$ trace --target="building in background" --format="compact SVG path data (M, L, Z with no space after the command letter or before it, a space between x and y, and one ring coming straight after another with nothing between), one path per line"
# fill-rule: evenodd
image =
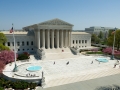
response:
M107 27L100 27L92 26L94 27L85 28L85 32L92 34L94 34L98 35L100 32L101 31L102 31L104 38L108 37L109 30L111 30L115 28Z

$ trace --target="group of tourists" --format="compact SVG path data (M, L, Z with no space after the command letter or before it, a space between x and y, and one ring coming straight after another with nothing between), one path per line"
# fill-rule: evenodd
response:
M35 77L37 75L33 74L31 74L29 73L25 75L28 77Z

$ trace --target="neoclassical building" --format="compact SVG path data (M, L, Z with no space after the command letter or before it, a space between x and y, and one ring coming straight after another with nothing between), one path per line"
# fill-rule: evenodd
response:
M71 34L73 25L61 20L57 19L52 19L54 20L51 20L37 24L32 25L22 28L27 31L32 30L34 31L35 37L34 36L35 40L35 47L39 48L37 49L44 48L42 49L46 48L44 49L54 48L58 48L69 47L71 43L70 44L71 40Z
M46 58L45 57L46 52L47 54L47 50L49 50L51 52L58 49L61 50L74 48L81 49L87 49L91 48L91 35L89 33L83 32L72 32L72 29L73 25L69 23L59 19L54 19L50 20L40 23L24 27L23 26L23 30L19 30L19 31L14 30L14 33L16 41L15 46L16 46L16 50L18 53L25 52L32 52L37 53L37 54L42 60L42 57ZM12 33L9 33L9 31L0 31L3 32L5 34L8 40L7 43L4 44L9 47L10 47L11 50L14 50L13 45L14 47L13 36L12 38Z

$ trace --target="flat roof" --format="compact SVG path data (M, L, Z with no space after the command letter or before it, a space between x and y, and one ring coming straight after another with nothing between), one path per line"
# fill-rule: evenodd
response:
M25 31L14 31L14 34L27 34L29 32ZM11 31L0 31L0 33L9 34L13 34L9 32Z
M88 34L90 33L82 32L73 32L70 34Z

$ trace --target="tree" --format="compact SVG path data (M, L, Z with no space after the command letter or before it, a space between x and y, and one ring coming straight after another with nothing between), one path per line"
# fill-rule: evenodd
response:
M114 31L113 30L109 30L108 35L109 38L112 34L110 34Z
M103 39L103 34L101 30L98 36L100 39Z
M92 34L91 38L91 42L94 43L99 43L100 41L100 39L94 34Z
M10 63L14 61L14 52L13 51L3 50L5 51L1 51L0 54L0 60L4 62L6 64ZM17 59L17 54L16 57Z
M0 44L0 51L5 50L10 50L9 47L5 46L2 44Z
M5 67L5 66L4 62L0 60L0 74L1 74L3 70Z
M10 50L9 47L3 45L3 43L7 42L7 40L6 36L2 33L0 33L0 51L3 50Z
M118 51L120 47L120 30L116 30L116 31L115 35L116 33L115 38L115 48L116 46ZM110 46L113 46L114 36L114 34L113 34L109 35L109 36L107 40L107 44Z
M6 42L7 42L7 40L6 36L2 33L0 33L0 44L2 44Z

